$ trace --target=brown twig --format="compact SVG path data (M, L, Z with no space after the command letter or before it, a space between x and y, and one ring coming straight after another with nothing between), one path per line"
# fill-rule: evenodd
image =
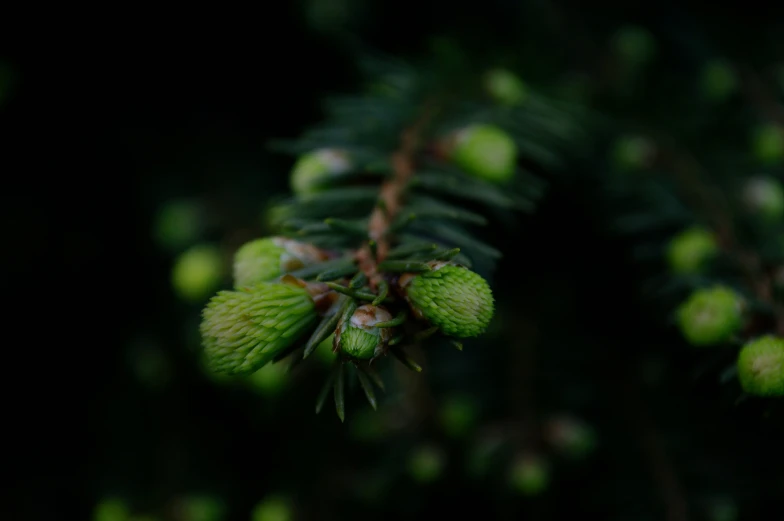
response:
M369 219L368 232L369 239L375 243L375 256L369 242L357 251L356 258L360 269L367 277L372 288L376 287L380 279L380 275L377 270L377 264L385 259L390 247L388 232L393 221L399 212L402 205L402 196L409 181L415 172L414 157L420 145L422 131L429 122L433 114L432 109L427 107L418 121L402 132L400 148L392 154L393 177L382 184L379 196L379 202L374 209Z

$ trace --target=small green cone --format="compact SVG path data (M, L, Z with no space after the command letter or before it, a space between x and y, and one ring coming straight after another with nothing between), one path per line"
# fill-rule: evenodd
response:
M509 479L510 486L518 493L525 496L535 496L539 495L545 491L549 485L550 479L550 473L548 463L539 456L527 455L518 458L513 464L510 470Z
M493 125L475 124L456 132L449 155L452 161L465 172L478 178L497 183L507 182L514 177L517 158L517 147L513 139L503 130Z
M695 346L707 346L719 344L727 341L740 330L743 324L743 302L740 296L731 289L721 286L715 286L711 288L695 290L690 296L677 310L677 318L682 333L688 342Z
M106 498L96 505L93 512L93 521L128 521L130 518L130 512L128 507L124 501L118 498Z
M740 351L737 363L738 378L744 391L752 395L765 397L776 396L784 396L784 339L769 335L751 341L745 344Z
M784 129L778 125L774 124L769 124L757 128L753 137L753 150L754 154L761 163L767 165L774 165L780 163L784 157Z
M439 262L431 264L433 270L416 275L406 274L399 279L405 290L412 311L419 317L438 327L444 334L460 338L476 337L486 331L494 312L494 299L488 283L478 274L462 266Z
M444 453L436 447L424 445L417 448L409 455L408 464L408 472L412 479L421 484L432 483L441 477L446 462Z
M700 273L710 259L716 256L719 249L714 235L710 230L697 226L695 226L682 231L671 239L667 248L667 261L672 272L680 275Z
M301 156L294 165L290 178L292 191L297 195L305 195L315 193L322 190L324 184L331 176L347 172L352 168L348 155L343 151L332 149L320 149Z
M766 221L773 222L781 221L784 216L784 189L779 181L766 177L757 177L748 181L743 191L743 199L744 203L749 210L762 219Z
M284 274L318 262L326 259L326 255L319 249L309 244L303 243L282 237L269 237L257 239L246 243L235 252L233 267L234 282L237 289L254 285L260 282L265 282L273 280Z
M521 104L526 98L528 93L525 83L516 75L509 70L497 68L489 71L485 74L484 81L485 89L492 98L497 102L504 105L512 106Z
M281 283L261 283L242 291L221 291L211 299L203 311L200 331L205 352L209 365L214 371L237 375L253 373L271 360L279 353L292 344L314 324L318 317L313 299L305 288Z
M175 261L171 274L171 281L176 294L183 300L194 303L200 302L208 298L222 283L224 272L224 264L220 249L214 245L206 244L198 244L183 252Z
M701 73L701 90L704 97L709 101L717 103L725 101L737 90L738 82L736 73L726 61L717 59L707 62L704 66Z
M357 308L349 321L339 324L335 334L335 338L339 351L350 358L365 360L370 359L383 353L386 348L391 337L391 328L376 328L375 324L388 321L394 317L384 308L367 304Z
M251 521L292 521L294 518L294 512L290 501L286 498L280 495L271 495L259 502L253 509L251 516Z

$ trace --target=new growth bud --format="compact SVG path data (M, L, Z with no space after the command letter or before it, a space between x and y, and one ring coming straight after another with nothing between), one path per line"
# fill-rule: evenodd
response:
M718 253L718 245L712 232L701 227L695 226L681 232L671 239L667 248L667 260L672 272L679 274L694 274L700 272L707 262Z
M737 362L738 377L742 387L747 393L758 396L784 396L784 339L772 336L767 336L747 342L741 350Z
M441 262L431 263L432 271L415 275L407 274L401 277L400 285L404 287L410 307L417 317L427 320L447 335L462 338L474 337L484 333L494 313L494 299L488 283L478 274L464 267Z
M178 296L184 300L192 302L202 302L220 286L224 271L222 255L218 247L208 244L197 244L186 250L177 257L171 272L171 281L174 289Z
M358 359L369 359L383 354L391 337L391 328L377 328L375 324L388 321L393 318L391 314L383 308L371 305L362 305L356 310L349 320L339 324L334 341L339 351L351 358Z
M292 191L297 195L305 195L320 191L325 183L331 176L344 173L351 169L351 163L346 152L333 149L320 149L301 156L295 164L291 173L290 181Z
M200 329L202 341L210 368L218 372L233 374L248 374L257 370L270 361L279 353L294 343L318 319L313 299L306 288L282 283L261 283L241 291L221 291L211 299L203 311Z
M235 288L251 286L261 282L271 281L284 274L318 262L326 259L326 254L314 246L282 237L270 237L253 240L240 247L235 254L233 268Z
M510 71L505 69L492 69L485 74L484 81L485 88L489 95L496 101L505 105L518 105L524 101L527 96L527 87L520 78Z
M742 194L744 203L747 209L764 220L773 221L780 221L784 215L784 189L781 183L774 179L765 177L758 177L750 180L746 183Z
M705 346L718 344L728 340L743 326L742 300L740 296L731 289L720 286L697 290L678 308L677 317L681 331L688 342L696 346Z
M468 174L492 182L507 182L514 176L517 157L517 146L512 138L504 131L496 126L481 124L476 124L465 128L454 134L448 154L451 160Z

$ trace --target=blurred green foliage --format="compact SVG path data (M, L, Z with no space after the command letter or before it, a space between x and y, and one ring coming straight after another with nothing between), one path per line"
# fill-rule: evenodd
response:
M497 1L475 4L315 0L271 5L246 28L230 26L248 42L224 42L218 37L179 38L184 48L102 54L108 43L67 53L68 70L53 65L41 98L32 95L38 61L10 56L0 62L0 111L7 134L6 160L58 157L57 180L42 184L43 167L9 188L3 209L11 240L7 247L12 295L30 296L23 313L50 309L29 282L44 279L59 308L75 314L65 324L66 342L41 334L8 349L24 355L23 374L42 343L56 351L48 362L67 382L44 392L51 404L20 404L19 394L37 394L46 377L34 375L8 392L12 405L47 422L43 432L76 427L79 442L37 441L14 476L21 518L107 521L278 521L304 519L433 518L454 507L492 519L658 520L685 504L689 520L773 520L784 496L782 399L750 396L739 386L736 363L740 337L770 332L777 311L734 271L738 264L713 248L729 241L722 219L703 219L716 205L732 213L736 243L760 254L764 283L779 281L772 302L782 304L784 137L779 109L784 103L784 64L777 18L742 9L671 3L652 6ZM298 158L264 148L271 139L296 137L322 120L326 94L361 91L356 56L372 48L415 63L436 48L447 75L468 68L471 82L455 73L454 93L481 87L498 105L498 119L528 109L530 139L518 144L522 167L545 179L546 191L537 211L510 219L499 211L480 238L505 254L489 275L499 311L485 336L466 342L462 353L445 345L412 354L425 367L421 376L403 376L392 363L380 369L387 384L375 413L365 402L358 383L349 384L346 424L327 414L313 415L313 401L335 358L330 337L304 363L274 363L240 380L212 373L202 365L198 327L202 306L214 290L228 288L228 261L242 243L271 233L274 203L290 195L290 173ZM691 349L676 311L694 292L707 291L718 278L743 295L743 322L732 299L709 302L716 313L693 312L685 329L711 328L730 340L719 346ZM35 125L76 140L68 155L37 141L34 155L14 144ZM107 180L74 196L86 157L100 152L109 157L99 170ZM715 243L701 235L668 258L681 233L697 224L714 233ZM54 124L43 125L31 112L40 105ZM76 404L90 408L87 421L74 420ZM73 372L57 357L79 362ZM64 251L58 259L48 250L50 243ZM397 93L393 80L376 86Z

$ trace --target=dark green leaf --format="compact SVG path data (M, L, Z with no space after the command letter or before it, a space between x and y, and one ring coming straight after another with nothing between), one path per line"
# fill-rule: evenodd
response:
M367 376L364 372L358 369L356 373L360 383L364 391L368 401L375 411L377 409L377 403L374 391L372 385Z
M394 356L404 365L411 370L417 372L421 372L423 368L412 359L400 348L395 348L390 350Z
M376 298L372 300L372 305L376 306L380 304L386 299L389 291L389 286L386 280L382 279L378 284L378 294Z
M413 262L401 260L390 260L379 263L377 267L379 271L397 273L406 273L404 272L417 273L425 272L432 270L428 264L420 262Z
M389 251L386 258L388 260L394 260L409 257L410 255L437 250L438 245L432 243L422 242L403 244Z
M324 316L320 323L306 344L302 358L307 358L316 348L316 347L333 333L342 314L349 305L350 298L342 296L332 308L328 314Z
M328 270L321 272L316 278L317 281L322 282L331 281L342 278L352 275L357 272L358 268L353 262L351 265L341 266Z
M345 401L344 397L345 377L344 364L340 361L334 385L334 396L336 411L338 416L343 423L345 419Z
M300 269L290 272L291 275L298 278L306 280L329 270L342 269L347 269L355 265L354 260L350 258L340 258L319 263L304 267Z
M381 328L395 327L401 325L406 319L407 314L405 310L399 312L397 316L389 321L375 323L374 327Z
M320 413L322 409L327 397L332 389L337 375L342 362L336 360L335 364L336 364L324 384L317 398L315 410L316 414Z

